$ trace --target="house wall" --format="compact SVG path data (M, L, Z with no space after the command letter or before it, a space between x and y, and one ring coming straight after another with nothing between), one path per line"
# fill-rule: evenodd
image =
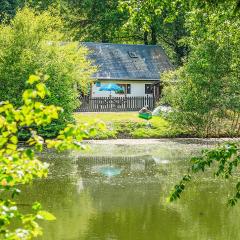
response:
M100 80L96 82L100 82L101 86L107 84L111 83L120 84L131 84L131 94L127 94L127 96L152 96L152 94L145 94L145 84L151 84L155 82L153 81L125 81L112 81L106 80L108 81L102 80ZM99 91L100 87L99 86L98 88L96 83L93 83L92 88L92 97L108 97L110 94L110 92L106 91ZM111 93L111 96L116 97L126 96L124 95L126 94L116 94L113 90Z

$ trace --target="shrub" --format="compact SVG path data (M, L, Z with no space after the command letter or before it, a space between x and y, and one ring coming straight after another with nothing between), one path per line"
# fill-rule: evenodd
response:
M73 120L72 113L79 105L79 90L84 91L87 89L91 76L95 69L87 58L88 50L83 47L79 47L79 43L74 43L62 44L71 38L63 34L63 24L60 18L52 15L46 11L39 13L27 7L17 12L15 17L8 24L2 23L0 26L0 83L2 87L0 89L0 100L10 100L15 106L20 106L22 102L21 96L26 86L23 79L27 79L30 74L35 72L39 72L50 76L50 80L45 83L51 92L51 96L44 100L44 103L57 105L65 109L57 121L57 124L46 127L42 127L40 131L43 135L46 131L49 136L53 136L68 122Z

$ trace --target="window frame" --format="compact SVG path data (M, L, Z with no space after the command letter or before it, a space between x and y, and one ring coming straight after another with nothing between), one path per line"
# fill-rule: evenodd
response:
M131 84L126 84L128 83L124 84L126 83L121 84L123 83L119 84L116 84L119 86L123 88L125 90L123 91L125 92L121 93L116 92L116 94L120 95L124 95L131 94L131 90L132 88Z
M150 95L148 94L153 94L153 89L152 84L145 84L145 94ZM150 92L149 90L150 88Z

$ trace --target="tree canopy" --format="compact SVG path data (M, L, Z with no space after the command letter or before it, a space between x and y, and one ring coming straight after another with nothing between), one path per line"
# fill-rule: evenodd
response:
M228 2L222 4L216 8L203 8L195 9L189 12L186 26L190 35L181 40L186 42L191 50L183 66L169 74L165 74L165 80L172 82L176 79L176 84L170 84L170 86L165 88L165 95L164 100L173 107L174 111L171 115L171 119L174 123L182 126L186 126L194 132L202 136L221 135L223 130L227 130L229 136L238 135L240 128L239 121L240 107L239 70L238 66L240 57L238 48L240 41L239 31L234 30L240 28L239 14L235 12L235 6Z

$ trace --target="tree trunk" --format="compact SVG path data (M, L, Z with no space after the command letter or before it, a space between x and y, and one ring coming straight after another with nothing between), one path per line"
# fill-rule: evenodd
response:
M151 26L151 45L156 45L157 43L157 35L156 30L154 26Z
M187 46L179 45L177 42L174 48L174 50L176 54L176 63L178 66L182 66L183 62L183 58L187 56L189 52L189 50Z
M107 36L107 35L103 29L102 31L101 38L101 42L104 43L108 43L109 41L109 40Z
M148 45L148 32L146 30L144 33L144 44L147 45Z

